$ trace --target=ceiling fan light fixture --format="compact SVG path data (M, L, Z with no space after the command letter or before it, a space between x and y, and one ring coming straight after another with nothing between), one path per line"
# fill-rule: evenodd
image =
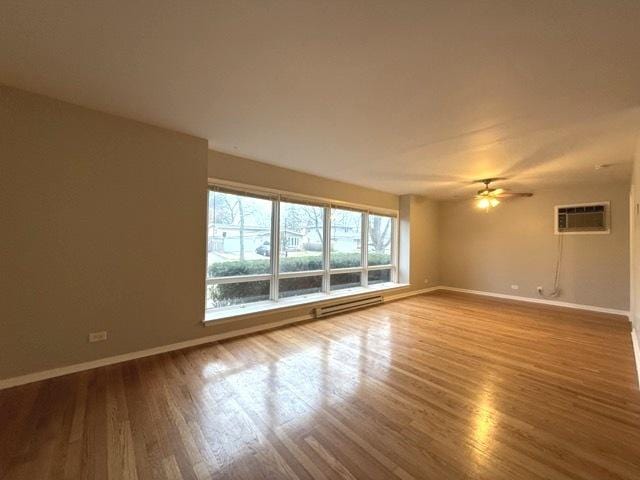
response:
M482 209L488 210L490 207L490 203L488 198L484 197L477 200L476 205L477 208Z
M480 197L482 198L477 199L476 206L477 208L486 210L487 211L491 208L493 208L500 204L500 200L496 198L485 196Z
M479 209L483 209L488 213L489 209L497 207L501 202L500 198L525 197L530 197L534 194L526 192L512 192L508 189L502 188L491 188L490 186L491 182L498 180L504 180L504 178L490 178L478 181L478 183L482 183L486 186L477 192L475 199L475 206Z

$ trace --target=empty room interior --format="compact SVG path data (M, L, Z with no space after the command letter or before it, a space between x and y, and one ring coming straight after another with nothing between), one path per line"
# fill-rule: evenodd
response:
M7 0L0 2L0 480L101 479L331 479L640 480L640 2L632 0L446 1L422 0L106 0L102 2Z

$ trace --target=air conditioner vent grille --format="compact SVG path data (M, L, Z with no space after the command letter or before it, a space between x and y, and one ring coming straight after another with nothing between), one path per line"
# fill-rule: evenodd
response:
M609 202L600 202L602 203L584 204L557 206L555 209L555 230L556 234L584 233L609 233Z

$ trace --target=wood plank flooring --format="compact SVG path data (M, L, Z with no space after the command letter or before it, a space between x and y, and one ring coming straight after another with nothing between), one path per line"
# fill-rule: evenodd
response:
M227 341L165 354L0 391L0 479L355 479L640 479L640 405L628 321L620 317L449 293L437 292L342 315Z

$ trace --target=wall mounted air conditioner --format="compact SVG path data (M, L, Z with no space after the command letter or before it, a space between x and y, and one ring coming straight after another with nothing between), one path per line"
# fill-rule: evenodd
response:
M597 202L591 203L554 206L554 213L555 234L606 234L610 233L610 202Z

